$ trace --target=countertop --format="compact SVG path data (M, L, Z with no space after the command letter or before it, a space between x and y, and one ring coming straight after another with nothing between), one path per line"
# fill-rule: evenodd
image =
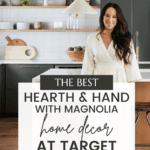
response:
M50 69L41 74L37 76L32 79L32 82L36 83L40 83L40 75L80 75L81 73L81 69ZM150 79L143 79L141 80L135 82L150 82Z
M0 64L81 64L84 62L80 61L72 61L69 59L44 59L36 60L32 59L34 60L0 60ZM139 69L143 71L144 73L144 71L148 72L146 71L150 70L150 68L145 68L143 69ZM141 64L148 64L148 61L147 63L143 62L138 63ZM149 63L150 65L150 62Z
M41 60L43 59L39 60L0 60L0 64L81 64L84 62L80 61L72 61L68 59L53 59L47 60L49 59Z
M39 60L0 60L0 64L81 64L84 62L80 61L72 61L69 59L52 59L48 60L48 59L43 60L45 59L41 59ZM150 68L147 69L143 68L145 69L140 69L141 72L150 72Z
M12 64L10 63L15 64L26 64L24 63L29 64L81 64L84 62L80 61L72 61L69 59L45 59L33 60L35 59L31 60L7 60L3 59L5 60L0 60L0 64ZM139 62L139 64L150 64L150 62Z

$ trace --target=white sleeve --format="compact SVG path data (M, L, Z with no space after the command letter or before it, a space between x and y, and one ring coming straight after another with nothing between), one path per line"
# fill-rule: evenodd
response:
M126 65L125 64L125 69L128 82L131 81L136 81L142 79L138 64L135 53L134 48L133 39L130 44L131 49L131 53L132 53L129 58L130 64Z
M83 62L81 73L81 75L93 75L94 73L94 56L92 50L91 43L92 41L90 39L90 34L87 39L85 50Z

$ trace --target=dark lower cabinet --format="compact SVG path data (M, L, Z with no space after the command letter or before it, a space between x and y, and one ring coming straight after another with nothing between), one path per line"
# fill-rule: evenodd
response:
M150 64L139 64L139 68L142 69L150 69Z
M73 65L67 64L56 64L55 63L54 68L59 68L66 69L64 68L69 69L74 68L74 69L78 68L82 68L82 65L80 64L71 64Z
M33 78L46 71L52 68L82 68L82 65L80 64L68 64L64 65L58 64L36 64L5 64L7 65L0 66L0 73L2 69L3 74L4 75L0 77L1 88L0 89L0 117L18 117L18 83L21 82L32 82L32 78Z
M2 80L1 76L0 77L0 116L2 113L2 96L1 89L2 91L2 86L1 83L2 85ZM0 64L0 75L1 75L2 71L2 68Z
M1 99L2 94L0 90L0 115L2 115L2 97Z
M9 64L7 65L6 66L6 89L16 89L17 91L18 87L18 83L21 82L32 82L32 78L33 78L38 75L54 67L53 66L53 65L46 64L44 65L38 64L40 65L32 65L28 64L30 65L24 64L20 65L19 63L19 65L13 64Z
M5 110L6 106L5 101L6 97L5 99L6 92L5 85L6 85L5 80L6 79L5 76L6 78L5 73L5 65L2 65L1 63L0 68L0 117L5 117Z
M44 65L38 64L40 65L34 65L28 64L30 65L24 64L20 65L16 64L7 64L6 67L6 98L5 103L6 107L5 108L6 116L9 117L17 117L18 113L18 83L21 82L32 82L32 78L33 78L38 75L54 67L53 66L53 65L46 64Z
M18 113L18 90L11 89L7 89L6 92L6 113L9 114L10 117L12 112L14 114L17 113Z

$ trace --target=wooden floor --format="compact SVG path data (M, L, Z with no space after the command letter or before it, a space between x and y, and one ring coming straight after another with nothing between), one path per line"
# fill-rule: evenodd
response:
M18 150L18 118L0 118L0 150ZM150 147L136 147L135 150L150 150Z
M0 118L0 150L18 150L18 118Z

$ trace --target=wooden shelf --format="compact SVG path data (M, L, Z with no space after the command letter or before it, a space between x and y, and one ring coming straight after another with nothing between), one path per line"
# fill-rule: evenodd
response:
M69 6L0 6L0 8L11 8L9 9L13 8L24 9L43 9L48 8L48 9L52 8L55 9L53 8L57 9L62 8L66 8ZM91 6L94 8L100 8L100 6Z
M88 29L74 30L64 30L66 29L60 30L49 29L45 29L39 30L32 29L28 30L0 30L0 32L94 32L98 30L94 29Z

